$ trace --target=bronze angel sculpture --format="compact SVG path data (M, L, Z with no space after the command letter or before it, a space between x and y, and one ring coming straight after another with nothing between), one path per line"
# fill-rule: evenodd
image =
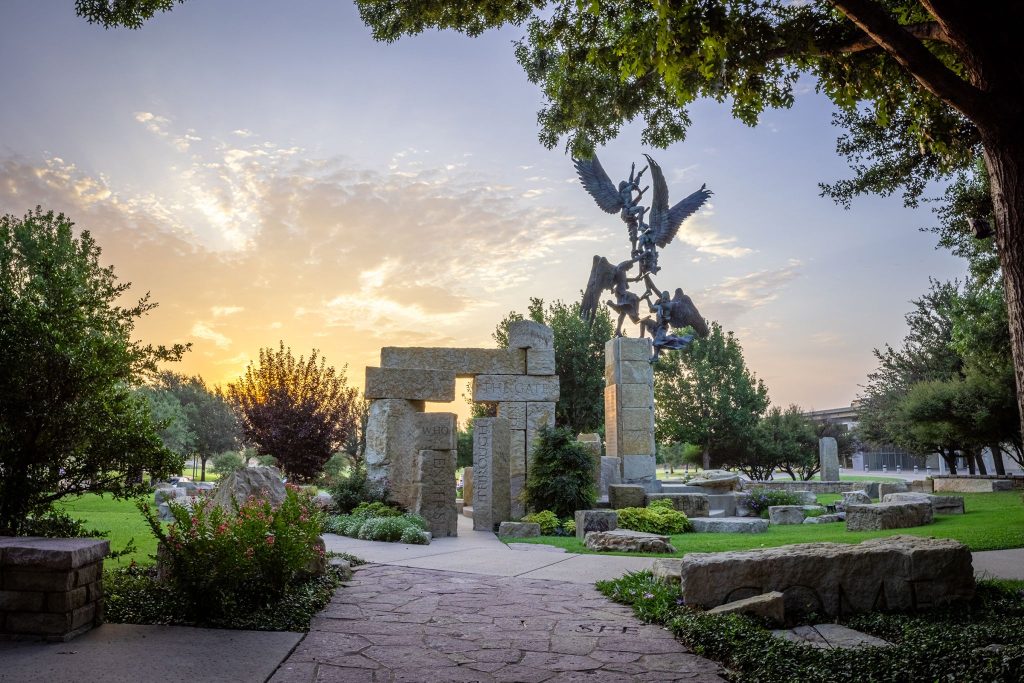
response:
M636 173L634 163L628 179L614 185L596 157L573 161L582 185L606 213L618 212L626 225L631 248L631 259L614 265L604 257L595 256L590 276L581 307L581 316L592 322L603 291L610 290L615 298L605 303L618 314L616 336L622 336L622 325L626 317L639 326L641 338L649 331L655 346L652 361L656 360L661 350L687 348L694 335L676 335L668 333L672 329L691 328L698 337L707 336L707 326L690 298L678 288L673 299L656 288L650 276L659 273L658 249L666 246L674 239L683 221L697 211L712 194L705 185L670 208L667 183L660 167L650 156L645 155L649 165ZM652 204L648 209L638 203L650 186L640 190L640 179L649 167L653 186ZM645 280L646 290L642 296L629 291L629 283ZM646 299L652 317L640 318L640 303ZM631 278L627 275L635 264L639 266L637 275Z

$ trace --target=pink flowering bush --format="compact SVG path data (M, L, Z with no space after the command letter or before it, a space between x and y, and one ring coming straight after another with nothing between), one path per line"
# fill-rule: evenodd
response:
M158 556L162 576L186 602L193 617L203 621L243 608L265 606L278 600L292 583L306 578L323 564L324 549L320 536L323 525L323 515L311 494L289 485L284 502L275 506L264 498L254 496L236 506L236 510L225 510L215 505L211 497L201 496L190 507L171 501L168 506L174 519L165 532L149 506L142 506L143 512L160 545Z

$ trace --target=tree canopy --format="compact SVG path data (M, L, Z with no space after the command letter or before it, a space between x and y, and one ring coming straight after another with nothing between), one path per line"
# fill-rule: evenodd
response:
M159 478L180 471L181 459L162 444L147 402L131 389L157 370L157 362L178 360L188 347L177 345L169 347L147 345L132 339L136 322L156 306L146 295L124 308L117 303L126 297L131 284L118 281L111 266L100 265L100 249L87 230L77 236L67 216L37 209L20 218L9 215L0 218L0 470L0 535L16 534L28 516L45 513L53 502L67 496L90 492L110 493L118 497L139 495L149 490L142 482L143 469Z
M314 349L308 359L300 356L297 360L281 341L277 350L266 348L260 350L258 362L249 364L243 376L228 386L227 397L240 416L246 441L255 445L260 455L273 455L289 476L303 482L314 479L334 452L341 450L357 426L361 407L358 392L348 386L344 366L339 373Z

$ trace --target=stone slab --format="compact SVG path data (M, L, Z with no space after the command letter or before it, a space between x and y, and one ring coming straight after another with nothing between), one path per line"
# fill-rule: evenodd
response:
M627 408L639 408L648 409L653 406L653 388L645 384L613 384L605 387L606 421L619 410Z
M805 518L804 511L802 506L794 505L780 505L768 507L770 523L774 525L791 525L802 524Z
M970 599L975 591L970 550L959 541L911 536L896 536L869 540L859 544L827 543L796 544L776 548L716 553L689 553L681 559L681 593L686 603L707 608L770 591L779 591L785 594L787 616L813 613L831 616L879 610L910 611Z
M872 500L866 491L856 491L842 492L842 499L843 505L860 504L871 504Z
M517 375L478 375L473 382L473 400L479 402L527 401L544 402L550 402L557 401L559 396L559 380L558 376L548 377Z
M883 482L879 484L877 498L882 501L886 495L894 493L902 493L909 492L909 484L905 481L899 481L895 482Z
M456 453L452 450L421 450L418 455L420 480L415 486L417 493L416 502L413 511L428 521L430 531L434 538L457 536L457 522L458 514L455 503L456 493L455 471Z
M509 464L510 473L509 478L511 519L519 519L526 514L525 506L521 500L520 496L525 485L527 473L526 438L526 429L510 429ZM525 420L525 403L524 405L524 422Z
M654 578L662 582L670 584L679 584L681 572L681 558L656 558L653 563L651 570Z
M109 541L92 539L78 538L6 537L0 536L0 565L28 570L56 571L77 569L103 560L109 551Z
M605 348L606 365L611 358L616 361L648 361L653 353L653 348L649 339L643 338L615 337L606 342Z
M643 486L647 492L656 492L660 490L656 476L656 459L654 455L637 455L627 454L621 456L622 468L622 478L623 484L631 484Z
M445 348L433 347L382 347L381 352L381 368L441 370L454 373L456 377L471 377L481 374L524 374L526 370L526 353L520 349Z
M672 504L674 509L683 512L688 518L703 517L708 517L711 509L710 500L708 495L701 493L663 493L648 493L647 498L648 502L656 500L669 500Z
M473 468L472 466L463 468L463 498L464 504L467 500L470 507L472 506L473 494Z
M845 513L836 513L834 514L826 514L815 516L807 517L803 520L802 524L824 524L845 521Z
M621 473L621 459L617 457L607 456L600 457L600 482L599 493L601 497L608 497L609 486L622 484Z
M605 552L631 552L672 553L676 552L675 548L670 544L668 536L622 529L607 531L592 531L587 533L585 539L585 545L588 549Z
M617 412L619 429L625 432L642 432L653 435L655 427L655 419L653 406L641 408L622 408Z
M716 489L704 489L709 492L706 494L709 502L710 510L720 510L724 511L725 516L737 516L737 495L733 493L711 493Z
M919 503L880 503L869 505L847 505L845 509L846 515L846 527L848 531L885 530L922 526L933 522L933 511L931 505L925 501Z
M368 478L372 481L387 481L394 501L408 509L414 507L416 494L414 486L418 479L417 446L417 433L413 421L416 415L422 411L423 403L401 399L377 399L370 403L366 432L365 460Z
M511 520L510 477L509 462L510 440L510 432L507 419L496 418L475 418L474 423L474 438L473 461L474 477L473 496L473 526L474 530L494 531L499 523Z
M593 486L600 496L601 486L601 461L603 448L601 439L599 434L595 433L582 433L577 436L577 441L585 447L591 455L592 461Z
M526 418L527 470L532 457L539 431L545 426L555 426L555 402L527 402Z
M437 412L439 413L417 413L412 417L411 424L414 431L412 439L416 450L457 450L457 416L453 413Z
M867 647L887 647L892 645L887 641L838 624L819 624L812 626L799 626L790 630L773 630L772 635L796 643L820 649L853 649Z
M630 507L644 507L646 504L646 492L643 486L627 484L621 484L619 485L610 485L608 494L610 507L614 510Z
M821 481L839 481L839 472L838 449L837 440L833 437L824 437L819 440L819 459L821 470L820 477Z
M606 357L605 374L606 385L621 384L643 384L653 386L653 366L647 359L641 360L620 360L610 359Z
M450 402L455 400L455 373L450 371L423 369L379 368L367 367L364 395L368 399L400 399L439 402Z
M766 593L742 599L717 606L708 610L708 614L722 615L727 614L744 614L765 620L771 624L778 625L785 623L785 604L784 593L777 591L771 591Z
M521 320L511 322L508 329L508 344L510 349L553 349L553 332L551 328L531 320Z
M998 480L948 477L940 477L933 480L933 489L935 493L946 492L979 493L994 492L993 483Z
M594 531L609 531L617 529L617 520L618 516L617 512L613 510L596 509L594 510L577 510L574 514L574 519L576 527L575 535L578 540L584 541L587 533Z
M515 430L526 430L527 406L526 401L504 401L497 404L497 416L508 420L510 429Z
M690 520L694 527L695 532L704 533L762 533L768 530L769 524L768 520L758 518L740 517L711 517L707 518L697 518Z
M503 537L514 537L518 538L537 537L541 536L541 529L539 523L520 522L504 521L500 523L497 535Z
M526 352L526 372L528 375L543 376L556 375L556 361L554 349L528 349Z
M940 495L921 493L890 493L885 496L882 502L926 502L932 506L933 514L965 514L964 501L962 496Z

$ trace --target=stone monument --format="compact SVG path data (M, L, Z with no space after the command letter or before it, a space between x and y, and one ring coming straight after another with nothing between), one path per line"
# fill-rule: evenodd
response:
M832 437L824 437L819 440L819 449L821 473L821 481L840 481L839 472L838 447L836 439Z
M493 531L500 522L511 520L510 477L510 432L508 420L504 418L476 418L474 422L473 439L473 530Z
M605 402L606 450L609 457L620 458L621 483L641 485L649 492L658 492L660 487L656 476L654 418L653 368L649 361L651 354L651 342L646 339L615 337L605 344L606 371Z

